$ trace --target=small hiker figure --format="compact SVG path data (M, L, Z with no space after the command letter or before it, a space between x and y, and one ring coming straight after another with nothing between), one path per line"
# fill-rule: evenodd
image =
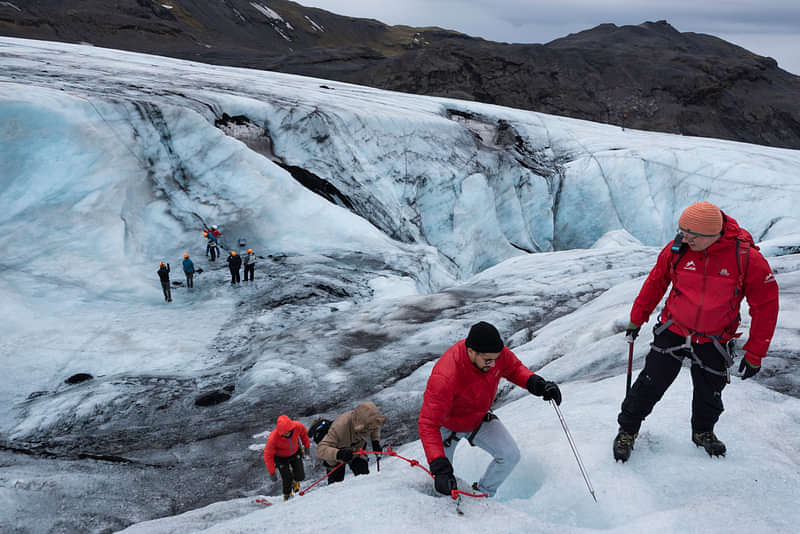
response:
M190 258L189 253L184 253L183 268L186 278L188 288L193 288L193 276L195 271L193 263Z
M165 299L165 301L170 302L172 301L171 294L169 274L170 272L170 267L168 263L160 262L160 267L157 272L160 279L161 284Z
M300 489L300 482L305 479L303 456L310 446L309 438L305 427L301 422L292 420L286 415L280 415L277 419L276 427L269 435L264 450L264 460L267 469L273 481L277 481L276 468L280 473L282 481L283 501L287 500Z
M207 257L210 255L210 261L214 262L219 253L219 248L217 238L210 232L206 231L203 235L208 239L207 243L206 252Z
M348 464L354 475L369 474L368 461L363 457L354 455L354 451L358 451L365 448L367 443L371 441L373 451L381 451L380 439L381 427L388 421L373 402L362 402L354 410L346 412L337 417L324 437L317 447L316 454L324 463L329 470L337 466L342 462ZM345 469L341 467L328 475L328 484L340 482L344 479Z
M213 236L217 244L222 247L227 249L225 245L223 236L217 225L212 225L211 228L206 230L211 236ZM217 255L219 256L219 251L217 251Z
M249 275L249 280L253 282L254 276L254 269L256 261L256 255L254 254L252 249L248 249L247 254L244 258L244 281L248 281L248 273Z
M235 251L231 251L227 259L229 265L229 269L231 274L231 284L240 283L241 279L240 274L240 270L242 262L242 258Z

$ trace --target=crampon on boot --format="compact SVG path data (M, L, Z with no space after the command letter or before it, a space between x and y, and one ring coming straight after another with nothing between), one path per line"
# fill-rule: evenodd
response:
M622 429L619 429L619 431L613 442L613 451L615 460L625 462L629 459L631 452L634 447L634 442L639 433L630 433L626 432Z
M699 447L702 446L709 455L710 456L725 456L726 452L726 445L718 439L712 431L702 432L696 432L692 431L692 440L695 445Z

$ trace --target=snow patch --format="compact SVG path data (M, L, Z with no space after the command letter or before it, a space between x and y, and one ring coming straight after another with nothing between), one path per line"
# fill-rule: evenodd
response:
M0 6L7 6L12 8L15 9L20 12L22 11L20 8L13 4L14 3L3 1L5 2L0 2Z
M375 299L400 297L418 295L415 281L409 277L400 277L389 275L387 276L380 276L369 281L369 285L373 290Z
M255 9L263 14L267 18L271 20L277 20L283 22L285 22L283 18L276 12L265 5L256 3L254 2L250 2L250 5Z
M614 230L608 232L598 239L591 247L592 249L603 248L617 248L627 246L642 246L641 242L624 229Z
M324 27L317 23L307 16L305 16L305 19L309 22L312 27L313 31L323 32L325 31Z
M272 25L273 29L285 40L291 42L291 38L286 35L282 30L277 27L278 26Z

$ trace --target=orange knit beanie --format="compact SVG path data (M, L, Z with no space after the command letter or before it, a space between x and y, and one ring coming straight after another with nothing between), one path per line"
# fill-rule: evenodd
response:
M679 228L694 233L709 236L714 236L720 234L722 230L723 220L721 211L718 207L711 203L706 201L692 203L684 210L679 219Z

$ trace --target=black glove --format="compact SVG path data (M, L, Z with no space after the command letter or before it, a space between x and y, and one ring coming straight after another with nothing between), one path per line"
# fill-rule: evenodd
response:
M746 359L746 355L742 357L741 362L738 369L741 374L742 380L749 378L757 374L760 370L760 366L756 366L751 363Z
M625 332L625 336L627 341L632 343L638 336L641 327L636 325L630 321L626 328Z
M343 462L348 463L352 460L354 455L352 450L348 449L339 449L336 455L337 460L339 460Z
M533 374L528 380L526 386L531 394L542 397L544 401L554 400L558 406L561 404L562 398L560 390L556 383L551 381L547 381L538 375Z
M382 448L379 441L377 440L372 440L372 450L377 452L381 452L382 450Z
M457 489L457 482L454 476L452 466L449 460L445 457L439 457L430 462L430 470L432 475L434 475L434 483L436 491L442 494L450 496L452 491Z

